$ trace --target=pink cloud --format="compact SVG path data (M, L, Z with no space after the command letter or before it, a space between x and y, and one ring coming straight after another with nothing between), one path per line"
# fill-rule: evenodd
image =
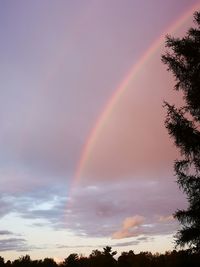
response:
M127 229L138 226L139 225L142 223L143 223L144 219L144 217L137 215L132 217L128 217L124 220L123 224L123 228L126 229Z
M113 233L112 238L115 239L120 239L130 237L137 236L141 233L140 232L138 228L144 221L144 217L142 216L136 215L132 217L128 217L123 221L122 226L120 230Z
M174 217L171 215L167 216L160 216L159 218L159 222L170 222L174 220Z

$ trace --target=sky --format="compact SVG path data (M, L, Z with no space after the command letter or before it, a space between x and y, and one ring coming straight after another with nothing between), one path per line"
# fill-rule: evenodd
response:
M58 261L75 252L87 255L94 249L101 249L108 244L119 252L133 249L137 254L141 251L162 252L174 249L174 235L179 227L172 215L177 209L187 207L186 199L177 186L173 168L173 161L180 156L164 126L166 112L162 105L164 100L178 104L182 103L179 95L173 91L174 79L160 60L165 50L165 34L183 36L192 24L192 15L200 6L200 1L194 0L68 0L30 0L6 1L0 0L0 7L0 187L0 255L11 260L28 253L33 259L52 257Z

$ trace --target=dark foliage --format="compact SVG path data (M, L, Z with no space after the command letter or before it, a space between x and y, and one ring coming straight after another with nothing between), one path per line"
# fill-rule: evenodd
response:
M188 208L184 210L179 210L173 215L177 218L181 225L180 229L176 235L176 242L178 246L183 247L186 245L200 253L200 12L196 12L194 15L194 21L197 27L189 29L185 37L181 38L176 38L167 36L166 47L170 50L162 56L162 61L168 66L168 70L172 72L176 80L175 90L183 92L183 99L184 103L182 107L176 107L166 102L167 114L165 125L170 135L174 140L176 145L180 150L181 156L182 156L180 160L175 161L174 169L177 177L177 182L179 186L187 196L188 204Z
M195 267L199 267L200 259L200 253L194 252L191 250L187 250L167 252L164 254L153 254L149 252L140 252L139 254L135 254L131 249L129 252L122 252L120 256L116 260L114 257L118 252L112 252L112 247L107 247L102 250L104 251L94 250L88 257L84 257L79 255L75 253L71 254L62 262L58 264L51 258L46 258L43 260L31 260L30 255L23 256L18 259L14 260L13 262L9 261L5 262L1 256L0 259L0 267L16 267L14 266L22 267L28 267L26 266L35 267L47 267L45 266L54 267L77 267L75 266L84 267L110 267L114 266L119 267L188 267L190 266Z

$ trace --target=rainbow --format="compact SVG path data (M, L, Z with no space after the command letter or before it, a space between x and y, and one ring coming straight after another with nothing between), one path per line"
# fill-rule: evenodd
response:
M132 83L137 75L145 64L163 44L163 40L165 39L166 34L175 32L185 23L190 19L194 12L199 8L200 4L195 4L191 9L186 12L177 20L168 27L160 37L156 39L150 47L143 55L140 59L128 72L126 76L112 95L109 100L106 104L101 114L97 119L95 124L88 137L82 150L81 156L76 169L75 176L72 183L72 188L77 185L80 181L84 168L88 161L94 147L100 135L100 133L104 126L107 120L111 115L119 101L122 96Z

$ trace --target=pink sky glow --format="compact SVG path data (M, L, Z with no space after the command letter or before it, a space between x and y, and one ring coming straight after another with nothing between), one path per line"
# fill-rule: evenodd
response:
M165 37L167 33L178 36L183 35L192 24L193 11L200 7L200 0L149 0L91 0L63 1L46 0L14 1L9 0L0 2L0 69L0 146L0 255L8 259L13 259L27 253L33 258L53 257L60 261L71 253L82 253L87 255L94 249L99 249L107 245L113 246L118 252L132 250L137 252L142 251L163 252L174 248L173 237L178 228L178 223L171 217L175 210L186 206L186 199L176 184L173 172L173 162L179 155L164 126L165 112L163 101L180 104L182 100L179 94L173 92L174 80L161 61L161 55L164 51Z

